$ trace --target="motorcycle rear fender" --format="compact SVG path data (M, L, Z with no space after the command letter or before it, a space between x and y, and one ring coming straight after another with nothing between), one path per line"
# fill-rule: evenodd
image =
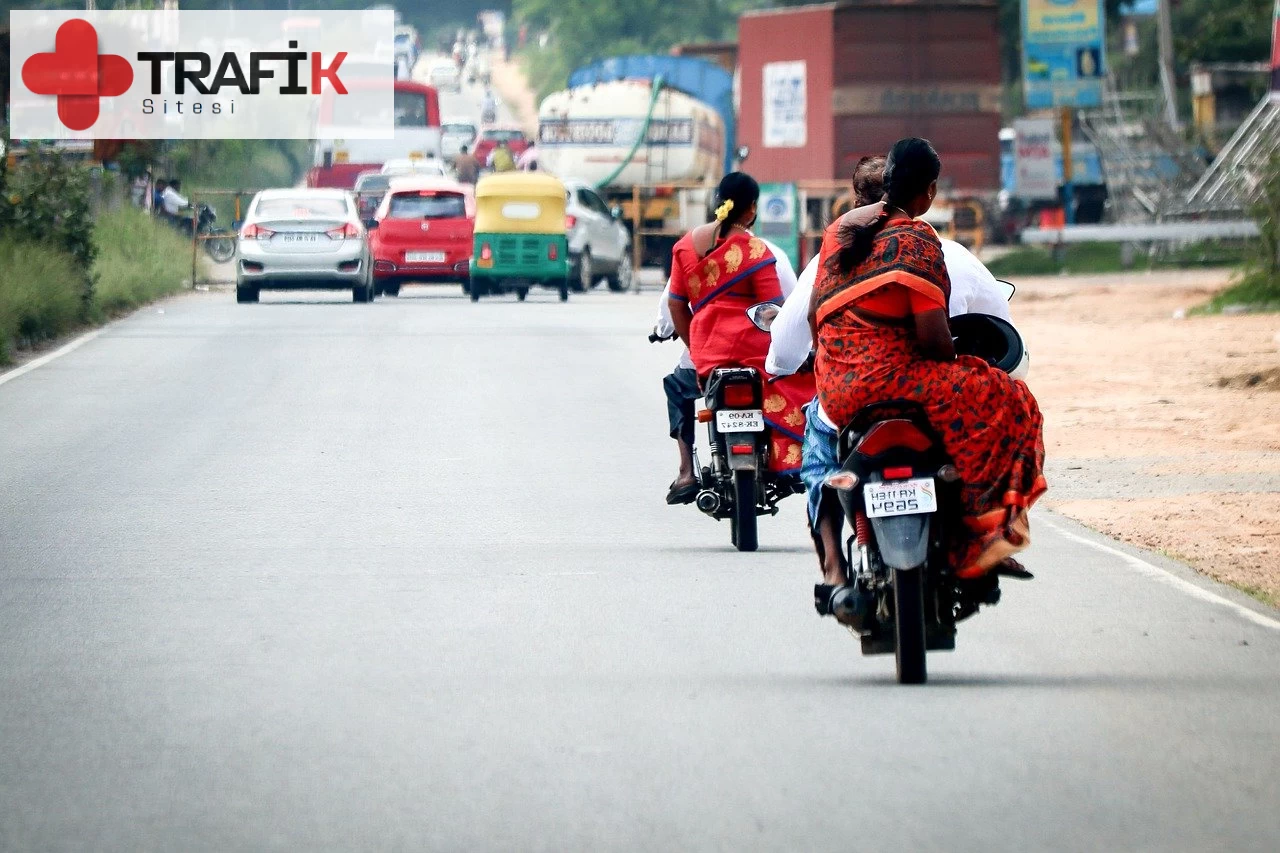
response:
M721 435L729 469L733 471L754 471L758 470L759 445L757 443L757 433L725 433ZM750 454L736 454L731 452L732 445L750 443L756 450Z
M874 518L870 519L881 558L888 569L909 570L921 567L926 563L930 541L932 514L917 514Z

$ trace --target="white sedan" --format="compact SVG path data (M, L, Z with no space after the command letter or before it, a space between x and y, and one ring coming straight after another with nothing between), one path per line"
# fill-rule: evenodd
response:
M277 189L260 191L250 203L237 243L236 294L239 303L257 302L262 289L352 289L354 303L368 303L374 298L371 254L355 199L349 191L337 189Z
M382 174L398 176L405 175L425 175L443 177L452 177L448 166L445 161L435 157L427 157L423 158L398 158L389 160L384 163L380 170Z

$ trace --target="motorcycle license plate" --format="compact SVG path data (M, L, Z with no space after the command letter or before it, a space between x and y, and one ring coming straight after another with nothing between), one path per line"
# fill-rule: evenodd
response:
M722 433L739 432L761 432L765 430L762 410L721 410L716 412L717 430Z
M443 252L406 252L405 257L406 263L444 263L447 255Z
M870 518L932 513L937 511L935 481L931 478L918 478L869 484L864 487L864 498L867 514Z

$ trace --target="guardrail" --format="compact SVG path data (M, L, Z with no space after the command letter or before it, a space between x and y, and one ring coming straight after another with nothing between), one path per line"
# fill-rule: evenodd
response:
M1181 242L1221 239L1249 239L1259 236L1257 224L1249 219L1236 221L1081 225L1050 229L1025 229L1021 235L1021 242L1033 245L1060 245L1070 243L1105 242L1134 243Z

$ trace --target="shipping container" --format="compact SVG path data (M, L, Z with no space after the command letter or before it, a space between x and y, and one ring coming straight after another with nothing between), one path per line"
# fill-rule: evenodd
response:
M1001 84L997 3L993 0L847 0L837 3L746 13L738 21L741 100L739 142L751 148L746 168L761 181L848 180L859 157L886 153L895 140L911 135L931 139L944 161L943 187L957 195L995 194L1000 185Z

